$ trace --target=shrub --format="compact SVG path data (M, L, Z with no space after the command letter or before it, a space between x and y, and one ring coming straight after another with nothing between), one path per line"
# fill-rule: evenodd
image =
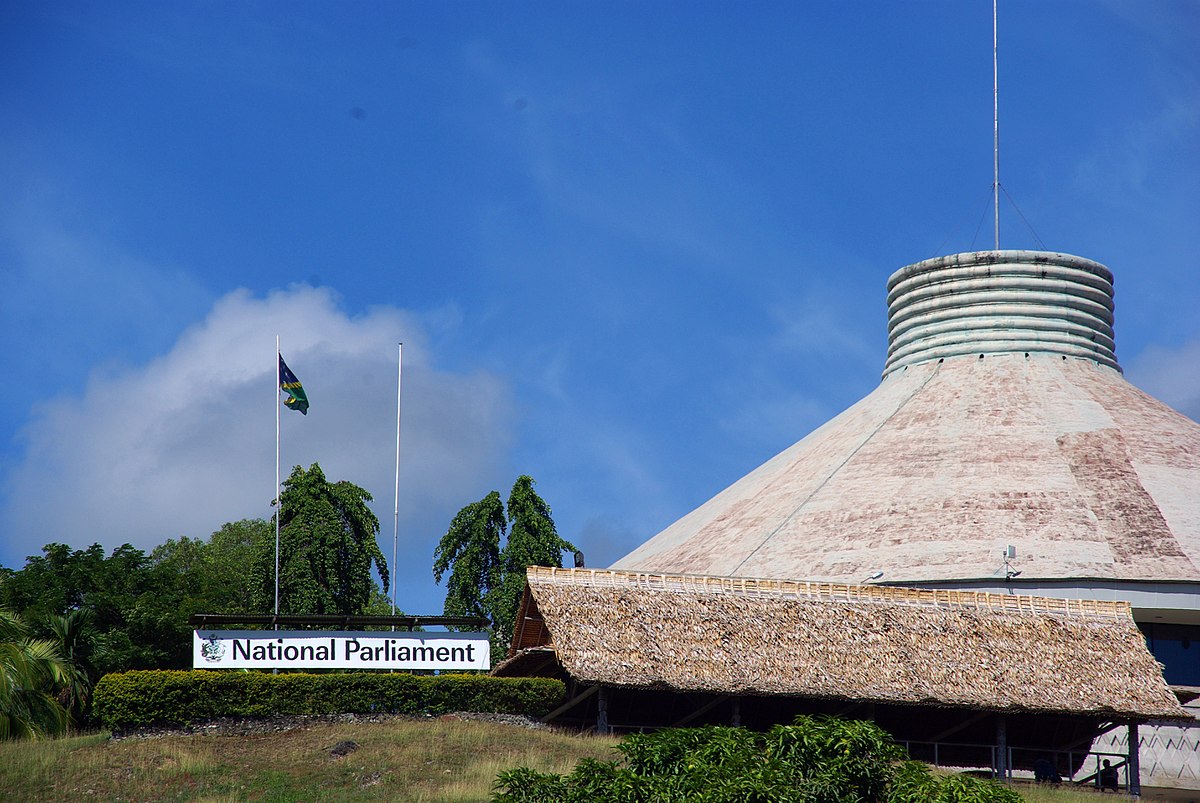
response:
M454 711L490 712L541 716L556 707L566 694L561 681L536 678L502 678L462 674L426 675L367 673L326 674L195 671L134 671L104 676L97 685L94 694L94 712L104 728L119 731L157 725L188 725L221 717L262 717L286 715L394 713L416 715L438 715Z
M917 761L907 760L894 767L889 788L888 803L929 803L937 797L942 781L931 773L927 765Z
M873 722L835 719L831 717L798 717L791 726L775 726L766 736L766 751L794 768L796 773L813 787L816 800L880 800L890 779L893 764L905 756L902 748L896 745L889 734Z
M638 803L656 801L700 801L704 803L1010 803L1021 798L1000 784L961 776L937 777L925 765L912 761L884 730L871 722L801 716L790 726L777 726L765 734L718 726L664 730L653 733L627 736L617 747L625 763L582 760L568 776L548 774L522 768L500 773L494 787L494 803L542 803L547 800L568 803Z
M1015 792L994 782L961 775L944 777L932 798L928 798L933 803L1021 803L1022 798Z

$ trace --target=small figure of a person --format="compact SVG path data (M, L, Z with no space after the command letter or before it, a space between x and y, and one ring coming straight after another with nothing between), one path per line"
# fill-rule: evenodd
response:
M1103 761L1103 767L1098 774L1097 779L1097 784L1101 792L1110 790L1117 793L1119 784L1118 770L1112 767L1107 759Z

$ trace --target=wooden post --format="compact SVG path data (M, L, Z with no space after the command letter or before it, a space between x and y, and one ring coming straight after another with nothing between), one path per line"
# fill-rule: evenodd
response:
M1141 793L1140 776L1140 762L1139 755L1140 751L1138 723L1130 721L1128 725L1127 766L1127 785L1128 793L1134 797L1140 797Z
M611 731L609 724L607 706L608 700L607 689L601 685L598 692L597 703L598 707L596 731L600 734L609 734Z
M1008 762L1006 715L998 713L996 723L996 769L998 779L1003 782L1009 781L1010 776Z
M731 725L734 727L741 727L740 697L734 697L732 701L732 710Z

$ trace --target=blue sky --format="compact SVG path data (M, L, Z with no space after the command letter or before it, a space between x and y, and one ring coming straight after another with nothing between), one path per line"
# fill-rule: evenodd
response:
M894 269L936 255L991 247L992 123L990 2L575 3L71 2L0 0L0 369L0 563L17 568L48 541L150 548L171 536L205 537L226 521L269 515L274 486L274 336L313 403L308 417L282 412L282 465L319 463L374 493L385 553L392 547L396 342L405 342L397 602L409 613L440 613L443 594L429 575L433 548L457 508L530 473L563 533L603 567L875 387L886 349L884 283ZM1001 183L1031 228L1002 197L1001 247L1051 249L1098 259L1117 274L1117 350L1129 379L1196 419L1200 409L1200 2L1192 0L1008 2L1000 6Z

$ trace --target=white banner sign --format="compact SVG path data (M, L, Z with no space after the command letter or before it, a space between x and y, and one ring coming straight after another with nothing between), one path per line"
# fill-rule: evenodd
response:
M364 632L243 630L237 631L196 630L194 634L193 667L198 669L273 668L314 669L490 670L490 647L487 633L368 631Z

